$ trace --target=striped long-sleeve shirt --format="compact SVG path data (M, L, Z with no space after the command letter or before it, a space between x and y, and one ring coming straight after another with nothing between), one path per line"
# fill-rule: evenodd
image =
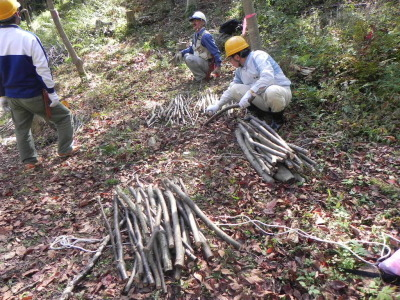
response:
M5 96L13 98L31 98L41 94L44 88L50 93L54 93L54 83L48 62L47 56L41 42L37 36L30 32L22 29L16 25L0 25L0 96Z

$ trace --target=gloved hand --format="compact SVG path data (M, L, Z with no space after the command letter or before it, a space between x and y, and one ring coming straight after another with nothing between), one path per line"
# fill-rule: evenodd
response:
M177 64L182 62L183 58L183 56L181 52L177 52L174 57L174 62Z
M219 66L217 67L213 70L212 75L215 77L220 77L221 69L221 67Z
M51 102L50 107L54 107L60 103L60 99L56 92L52 92L54 93L49 93L48 95Z
M215 114L219 109L219 107L216 103L215 105L211 105L206 108L206 113L211 114L209 115Z
M0 106L4 112L9 111L9 109L8 102L6 97L1 96L0 99Z
M248 91L247 91L241 99L239 103L238 103L241 108L248 108L246 107L250 106L250 102L254 97L252 95L250 90Z

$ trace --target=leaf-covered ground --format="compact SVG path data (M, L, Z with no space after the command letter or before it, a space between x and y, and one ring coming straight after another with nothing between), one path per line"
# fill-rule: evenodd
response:
M83 269L93 254L74 249L50 250L50 244L57 237L63 235L100 239L107 234L96 199L100 198L109 213L115 185L136 186L138 182L156 185L164 178L181 177L187 187L189 194L211 219L218 223L240 223L246 219L229 217L241 215L269 224L301 229L322 239L336 241L359 240L382 242L382 232L398 238L400 229L399 204L400 184L400 149L397 142L387 145L344 140L342 133L319 130L315 120L310 120L309 113L293 102L287 112L288 122L279 132L285 140L308 149L319 164L319 172L307 175L305 184L265 184L245 159L235 139L236 118L244 116L245 112L236 112L228 117L222 117L207 127L201 126L208 118L202 114L194 125L146 127L146 121L154 105L164 103L182 92L197 96L209 91L220 93L228 86L233 70L225 65L222 77L210 82L200 84L192 82L190 74L184 66L168 65L171 53L162 47L141 52L135 51L136 35L123 41L111 43L100 50L84 55L85 65L90 77L86 83L81 83L71 65L61 66L54 75L60 84L59 92L71 105L71 110L84 122L75 136L82 149L79 154L67 159L57 158L55 144L40 143L38 151L43 159L43 168L25 172L20 164L12 131L2 129L0 191L0 294L3 299L57 299L69 281ZM200 258L199 263L189 263L179 283L168 277L168 294L144 287L134 289L129 297L120 295L124 284L119 280L110 249L106 250L92 271L76 289L73 299L286 299L365 299L385 294L395 297L394 286L384 284L379 278L358 277L344 272L339 268L358 268L366 265L350 253L335 245L299 236L294 233L273 236L267 235L251 224L224 227L227 233L244 243L243 249L235 250L210 232L206 231L215 256L213 261L207 262ZM365 261L376 262L382 248L358 244L353 248ZM39 141L51 134L51 129L47 127L36 135ZM399 247L394 239L386 239L393 250ZM284 230L264 227L265 231L277 233ZM98 244L83 245L94 250ZM149 144L149 138L155 138L156 144ZM126 257L129 262L132 253L127 252ZM142 31L158 29L143 27Z

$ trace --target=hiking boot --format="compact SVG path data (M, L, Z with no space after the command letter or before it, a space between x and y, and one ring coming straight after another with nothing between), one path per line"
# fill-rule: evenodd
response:
M80 151L80 146L73 146L71 151L70 151L66 153L58 153L58 156L61 157L68 157L72 156L78 152Z
M24 169L26 170L30 170L35 169L41 166L42 162L39 158L37 162L35 162L25 163L24 165Z
M279 112L273 113L272 112L270 113L272 117L272 122L270 123L270 127L276 131L278 131L282 126L285 122L285 117L284 119L283 111Z

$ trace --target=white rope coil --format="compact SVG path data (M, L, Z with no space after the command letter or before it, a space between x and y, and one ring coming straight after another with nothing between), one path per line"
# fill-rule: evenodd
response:
M62 235L57 237L56 237L52 243L50 245L50 249L53 250L58 250L72 248L78 249L87 252L93 253L97 251L98 250L92 250L86 249L75 244L80 243L94 243L102 241L102 239L91 239L79 238L72 236L66 235Z

